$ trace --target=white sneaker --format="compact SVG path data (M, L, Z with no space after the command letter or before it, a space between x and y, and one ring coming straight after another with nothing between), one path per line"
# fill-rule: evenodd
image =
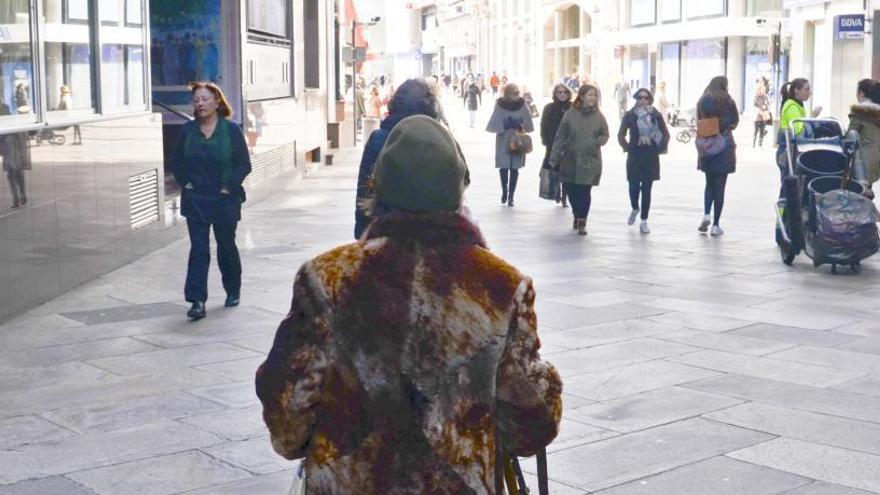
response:
M710 220L708 215L705 215L702 220L698 228L698 231L704 233L708 231L708 228L710 224Z
M713 225L711 229L710 235L715 236L720 236L724 234L724 231L717 225Z
M631 226L634 224L637 217L641 210L637 209L633 209L628 217L627 224Z
M650 233L650 229L646 221L642 221L640 225L640 231L642 234L646 234Z

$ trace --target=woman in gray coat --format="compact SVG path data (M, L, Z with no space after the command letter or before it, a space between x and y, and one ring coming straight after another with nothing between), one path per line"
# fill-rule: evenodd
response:
M518 130L527 133L533 132L534 127L531 115L525 101L520 95L519 88L514 84L507 84L502 89L502 97L497 100L486 130L496 134L496 142L495 165L499 170L502 189L501 202L514 207L514 195L518 179L518 171L525 165L525 153L511 152L508 145Z

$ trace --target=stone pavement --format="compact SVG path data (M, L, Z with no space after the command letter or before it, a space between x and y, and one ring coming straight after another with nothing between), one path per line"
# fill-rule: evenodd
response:
M833 275L800 256L793 267L782 266L772 238L772 203L778 179L770 151L741 146L739 171L730 178L723 237L713 238L695 232L701 215L702 177L695 169L692 146L677 145L663 158L662 179L655 187L649 236L624 223L629 211L622 155L613 141L606 147L603 183L596 189L586 239L573 234L569 211L537 197L537 172L542 150L529 157L513 209L500 205L490 134L468 128L459 109L448 109L469 161L474 182L467 195L491 248L534 278L543 357L553 362L564 376L565 409L560 436L548 449L552 493L723 495L880 493L880 324L879 259L865 261L863 273ZM304 260L351 238L354 182L358 150L337 152L336 164L300 181L275 181L273 195L247 206L239 229L244 268L243 306L225 310L217 269L212 267L207 319L193 323L186 321L182 292L188 244L184 239L39 307L0 327L0 494L286 494L293 465L272 453L251 380L289 303L293 275ZM522 466L534 486L534 460L525 459Z

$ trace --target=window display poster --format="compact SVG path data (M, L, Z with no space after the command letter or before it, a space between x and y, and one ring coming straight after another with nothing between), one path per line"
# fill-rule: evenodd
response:
M205 81L220 82L222 78L221 69L221 0L150 0L151 46L151 63L153 87L182 86L194 81ZM169 88L164 88L162 102L173 104L188 104L190 100L189 92L183 88L185 100L180 102L165 102Z

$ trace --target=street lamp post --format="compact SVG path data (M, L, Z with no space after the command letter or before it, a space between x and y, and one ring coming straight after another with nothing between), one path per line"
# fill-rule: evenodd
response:
M357 146L357 131L358 117L357 94L357 76L356 37L356 28L359 26L366 27L375 26L381 19L379 16L371 18L369 22L359 22L352 19L351 36L351 53L352 75L352 91L353 113L353 145Z

